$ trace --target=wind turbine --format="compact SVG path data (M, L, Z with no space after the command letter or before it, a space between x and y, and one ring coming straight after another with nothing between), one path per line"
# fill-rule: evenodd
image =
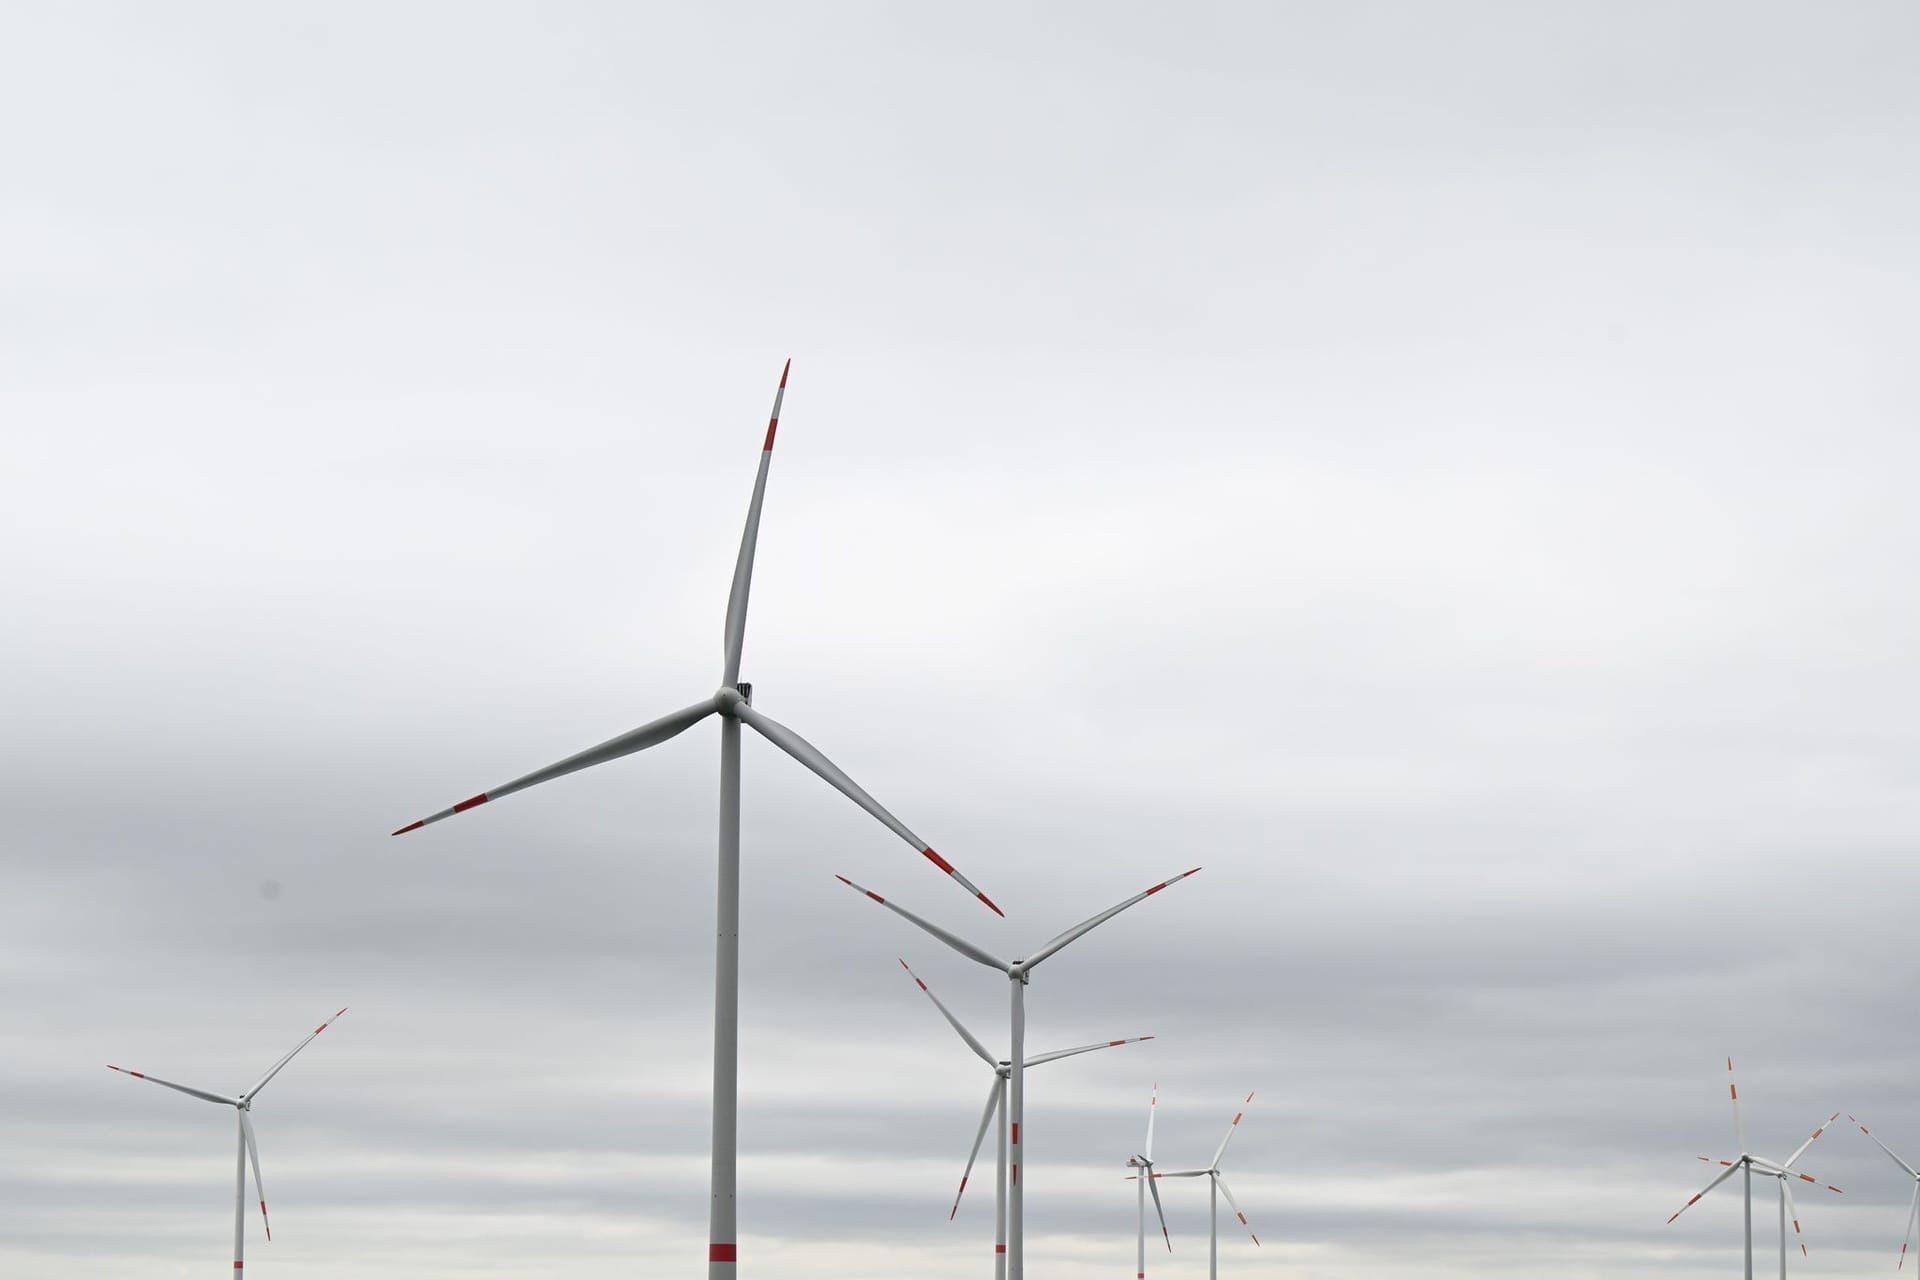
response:
M1862 1133L1875 1142L1914 1182L1914 1195L1903 1240L1898 1269L1904 1269L1904 1257L1912 1240L1916 1219L1920 1219L1920 1172L1906 1162L1889 1148L1854 1117L1850 1115L1848 1119L1859 1127Z
M720 785L709 1254L708 1280L731 1280L737 1260L735 1191L737 1150L740 744L740 725L745 723L844 794L997 914L1005 914L946 860L807 741L751 706L751 686L739 678L750 587L762 505L790 362L786 362L776 391L730 590L724 626L724 658L719 689L712 696L524 776L481 793L393 832L399 835L556 778L644 750L667 741L711 715L720 716Z
M1157 1111L1157 1081L1150 1096L1149 1116L1143 1152L1127 1160L1127 1167L1141 1170L1133 1179L1137 1181L1138 1220L1137 1225L1137 1280L1145 1280L1145 1221L1144 1212L1147 1193L1151 1191L1167 1247L1171 1253L1170 1235L1167 1230L1163 1209L1154 1180L1152 1154L1155 1115Z
M1724 1171L1683 1205L1668 1221L1672 1222L1705 1195L1739 1170L1743 1175L1745 1242L1745 1280L1753 1279L1752 1180L1754 1173L1779 1179L1781 1192L1781 1274L1784 1278L1786 1265L1785 1226L1792 1193L1786 1188L1789 1177L1824 1186L1837 1194L1841 1190L1791 1167L1837 1117L1837 1112L1814 1131L1785 1162L1777 1162L1749 1153L1730 1057L1728 1064L1730 1098L1733 1107L1740 1152L1736 1159L1716 1161L1725 1167ZM1706 1163L1717 1163L1711 1157L1696 1157ZM1795 1232L1800 1233L1796 1210L1794 1216Z
M234 1273L239 1276L244 1266L244 1244L246 1172L250 1161L267 1239L272 1240L259 1164L257 1139L249 1116L254 1098L301 1050L347 1010L342 1008L282 1057L246 1091L236 1097L228 1097L109 1064L109 1069L216 1104L235 1107L237 1115L236 1195L234 1217Z
M913 923L960 954L1007 976L1010 984L1009 1106L1006 1112L1009 1147L1007 1233L1007 1280L1022 1280L1024 1234L1021 1127L1024 1120L1025 1017L1024 990L1032 970L1050 956L1118 913L1202 869L1197 867L1162 882L1066 930L1023 959L1006 961L839 875L835 878Z
M1011 1070L1010 1060L996 1060L984 1046L931 991L927 984L901 959L902 966L974 1053L994 1069L995 1075L984 1112L969 1154L949 1220L955 1217L973 1166L988 1128L996 1116L1005 1114L1008 1082ZM995 1245L995 1280L1005 1280L1006 1262L1006 1224L1008 1156L1005 1125L999 1128L1000 1137L996 1176ZM1103 1042L1044 1053L1027 1058L1024 1065L1028 1068L1089 1052L1150 1040L1153 1036L1141 1036Z
M1209 1279L1217 1280L1217 1208L1219 1195L1224 1194L1238 1219L1247 1228L1255 1246L1259 1245L1257 1234L1253 1232L1244 1213L1232 1196L1219 1167L1222 1158L1244 1115L1244 1107L1250 1103L1254 1095L1251 1091L1232 1120L1209 1165L1202 1169L1152 1174L1152 1178L1191 1177L1207 1176L1210 1180Z

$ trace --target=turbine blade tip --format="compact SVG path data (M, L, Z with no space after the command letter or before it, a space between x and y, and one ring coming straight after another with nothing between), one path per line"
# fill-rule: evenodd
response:
M1005 919L1005 912L983 893L976 893L977 898L997 915Z
M426 824L424 820L418 820L394 831L390 834L394 836L408 833L421 828Z
M779 385L782 389L786 385L791 366L791 358L789 356L784 365Z

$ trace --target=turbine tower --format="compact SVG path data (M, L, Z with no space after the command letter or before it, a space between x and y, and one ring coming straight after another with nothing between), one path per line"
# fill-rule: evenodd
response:
M1217 1210L1219 1196L1224 1194L1239 1221L1247 1228L1255 1246L1259 1246L1257 1234L1253 1232L1244 1213L1232 1196L1219 1166L1222 1158L1244 1115L1244 1107L1250 1103L1254 1095L1251 1091L1232 1120L1209 1165L1202 1169L1152 1174L1152 1178L1187 1177L1208 1177L1210 1182L1209 1280L1217 1280L1218 1273Z
M950 1215L950 1221L955 1217L986 1132L997 1116L1006 1114L1006 1096L1011 1069L1010 1060L996 1060L984 1046L931 991L901 958L900 963L971 1050L992 1068L995 1074L983 1115L969 1154ZM996 1280L1005 1280L1007 1248L1006 1226L1008 1154L1005 1128L1003 1124L999 1129L996 1187L994 1272ZM1030 1068L1050 1062L1099 1050L1150 1040L1153 1036L1140 1036L1102 1042L1039 1054L1026 1059L1024 1066Z
M1896 1154L1854 1117L1850 1115L1848 1119L1859 1127L1861 1132L1876 1143L1914 1183L1914 1192L1901 1249L1897 1270L1903 1270L1905 1255L1913 1238L1915 1224L1920 1218L1920 1172Z
M735 1197L737 1151L740 745L740 725L746 724L855 802L998 915L1005 914L945 859L807 741L751 706L751 686L739 680L750 586L763 500L790 361L786 362L776 391L730 590L724 626L724 657L719 690L708 698L398 829L393 835L403 834L550 780L647 749L671 739L712 714L720 717L720 784L709 1253L708 1280L730 1280L736 1274L737 1240Z
M1070 928L1024 959L1006 961L839 875L835 878L913 923L964 956L1008 977L1010 988L1009 1104L1006 1114L1009 1147L1007 1237L1007 1280L1022 1280L1024 1227L1021 1130L1024 1120L1025 1019L1024 992L1032 970L1049 957L1118 913L1202 869L1197 867L1162 882Z
M347 1010L342 1008L282 1057L246 1091L233 1098L108 1064L109 1069L216 1104L236 1108L237 1118L236 1193L234 1217L233 1273L237 1278L243 1272L246 1207L246 1173L250 1161L267 1239L272 1240L258 1155L258 1143L250 1117L251 1106L256 1096L301 1050Z
M1748 1148L1730 1057L1727 1061L1730 1099L1733 1107L1740 1154L1734 1159L1716 1161L1725 1167L1723 1172L1690 1199L1668 1220L1669 1224L1737 1171L1743 1174L1745 1278L1753 1279L1752 1180L1755 1173L1779 1179L1781 1188L1781 1274L1784 1278L1786 1262L1785 1224L1791 1199L1786 1180L1793 1178L1825 1187L1838 1194L1840 1189L1792 1168L1793 1164L1838 1116L1837 1112L1814 1131L1786 1161L1778 1162L1752 1154ZM1716 1163L1711 1157L1699 1156L1703 1162ZM1794 1217L1795 1231L1800 1232L1796 1211Z

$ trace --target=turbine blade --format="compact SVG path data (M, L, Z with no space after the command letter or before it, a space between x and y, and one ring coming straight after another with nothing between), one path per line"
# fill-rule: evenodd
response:
M1795 1170L1796 1171L1784 1171L1788 1177L1795 1177L1804 1182L1823 1187L1837 1194L1844 1194L1843 1190L1830 1184L1826 1184L1821 1180L1804 1172Z
M1863 1125L1859 1123L1855 1117L1848 1116L1859 1128L1861 1132L1872 1140L1902 1169L1910 1176L1920 1180L1920 1170L1916 1170L1884 1144L1878 1137L1874 1135Z
M1102 1042L1061 1050L1053 1051L1030 1057L1025 1060L1025 1066L1030 1068L1048 1062L1089 1052L1150 1040L1156 1038L1150 1035Z
M1781 1178L1780 1184L1796 1236L1796 1241L1800 1246L1803 1256L1807 1256L1807 1249L1802 1234L1801 1228L1791 1190L1789 1178Z
M264 1193L264 1186L260 1171L257 1137L247 1110L243 1108L239 1112L240 1119L248 1154L251 1164L266 1237L270 1242L271 1232Z
M997 1070L998 1062L984 1046L931 991L927 984L914 973L902 958L899 962L919 987L936 1006L949 1023L967 1044L988 1066Z
M1257 1234L1253 1232L1244 1213L1239 1207L1225 1181L1223 1176L1216 1173L1215 1180L1222 1194L1226 1198L1242 1225L1248 1229L1255 1245L1259 1245Z
M675 712L517 779L500 785L394 831L393 835L404 834L489 802L559 777L649 748L676 736L717 710L716 702L709 700Z
M1160 883L1078 924L1051 940L1026 959L1025 965L1029 969L1104 922L1133 905L1202 869L1197 867Z
M999 1081L997 1073L992 1080L987 1104L969 1154L953 1207L950 1213L950 1222L957 1214L957 1210L984 1138L990 1127L998 1109L999 1095Z
M230 1097L225 1097L206 1091L168 1081L107 1063L109 1069L211 1102L229 1106L237 1106L237 1099Z
M1168 1252L1171 1253L1170 1234L1168 1230L1161 1201L1157 1189L1157 1181L1150 1175L1147 1179L1147 1187L1152 1196L1154 1204L1163 1232L1163 1236Z
M1727 1168L1688 1201L1668 1220L1670 1224L1706 1194L1730 1177L1741 1166L1736 1163Z
M783 369L774 400L730 591L725 622L723 686L731 688L737 683L742 651L754 559L763 501L777 426L791 361Z
M1244 1114L1244 1110L1239 1110L1231 1122L1228 1129L1211 1162L1211 1167L1217 1170L1221 1159L1237 1128ZM1254 1095L1251 1091L1242 1104L1243 1108L1250 1103Z
M1010 965L971 943L897 905L843 876L835 875L838 880L913 923L961 954L1001 973L1005 973Z
M972 883L806 740L743 702L732 705L732 713L830 784L911 845L995 913L1004 916L1003 912Z
M279 1060L249 1089L241 1096L245 1100L249 1100L260 1092L271 1079L275 1076L308 1044L331 1025L332 1021L336 1020L347 1012L347 1008L343 1007L334 1015L319 1026Z
M1154 1130L1157 1107L1157 1080L1153 1086L1150 1098L1149 1117L1147 1125L1144 1156L1147 1161L1151 1162L1152 1156Z
M1169 1172L1152 1172L1150 1176L1155 1179L1197 1177L1209 1176L1213 1171L1209 1169L1200 1169Z
M1737 1093L1737 1088L1733 1075L1733 1065L1729 1056L1727 1062L1730 1096L1732 1102L1740 1153L1745 1154L1749 1150L1740 1111Z
M1788 1158L1781 1167L1790 1170L1794 1163L1807 1149L1818 1138L1838 1119L1840 1113L1836 1112L1831 1115L1820 1125L1812 1133Z
M1913 1200L1903 1241L1898 1269L1903 1269L1905 1256L1913 1237L1915 1224L1920 1218L1920 1180L1917 1180Z

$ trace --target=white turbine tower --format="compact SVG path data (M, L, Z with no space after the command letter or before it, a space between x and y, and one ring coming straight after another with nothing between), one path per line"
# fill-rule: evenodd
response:
M1131 1180L1137 1181L1137 1280L1145 1280L1145 1206L1147 1194L1151 1192L1168 1251L1171 1252L1170 1238L1156 1184L1154 1180L1152 1155L1155 1118L1157 1110L1157 1081L1150 1096L1149 1114L1143 1151L1127 1160L1127 1167L1140 1170Z
M1729 1088L1740 1149L1736 1159L1718 1161L1706 1156L1696 1157L1702 1161L1724 1165L1724 1171L1691 1198L1668 1220L1670 1224L1706 1194L1737 1172L1743 1175L1745 1278L1753 1279L1752 1182L1754 1174L1776 1178L1780 1185L1780 1275L1786 1275L1786 1247L1785 1226L1792 1203L1788 1182L1795 1178L1839 1193L1840 1189L1792 1168L1793 1164L1838 1116L1837 1112L1815 1130L1786 1161L1778 1162L1752 1154L1748 1148L1733 1075L1733 1065L1728 1058ZM1797 1235L1800 1231L1796 1209L1792 1218Z
M1257 1234L1253 1232L1244 1213L1232 1196L1219 1166L1222 1158L1244 1115L1244 1109L1236 1112L1209 1165L1201 1169L1152 1174L1152 1178L1193 1177L1208 1177L1210 1182L1209 1280L1217 1280L1218 1271L1217 1218L1218 1197L1224 1194L1239 1221L1247 1228L1255 1246L1259 1245ZM1242 1107L1250 1104L1254 1095L1251 1091L1243 1102Z
M1908 1217L1897 1270L1903 1270L1905 1255L1913 1239L1915 1224L1920 1218L1920 1172L1896 1154L1854 1117L1849 1116L1850 1120L1858 1126L1861 1132L1875 1142L1914 1182L1914 1194Z
M1024 990L1032 970L1044 960L1118 913L1202 869L1197 867L1162 882L1070 928L1024 959L1006 961L841 876L836 878L913 923L964 956L1007 976L1010 986L1009 1104L1006 1113L1009 1145L1007 1235L1007 1280L1022 1280L1024 1227L1021 1128L1024 1122L1025 1019Z
M927 984L901 958L900 963L972 1051L992 1068L995 1074L983 1115L969 1154L949 1220L955 1217L985 1134L997 1115L1006 1114L1006 1096L1011 1069L1010 1060L996 1060L985 1047L931 991ZM1003 1124L999 1129L996 1187L994 1273L997 1280L1006 1280L1006 1226L1008 1155L1005 1128ZM1085 1053L1150 1040L1153 1036L1140 1036L1097 1043L1039 1054L1024 1060L1027 1068Z
M237 1114L236 1196L234 1219L233 1273L238 1276L244 1269L244 1245L246 1173L250 1161L267 1239L271 1237L258 1154L258 1142L249 1116L254 1098L301 1050L347 1010L342 1008L282 1057L246 1091L232 1098L108 1064L109 1069L219 1105L235 1107Z
M762 505L790 360L783 369L770 417L729 596L724 627L724 658L720 687L711 697L398 829L397 836L535 785L664 743L712 714L720 716L720 788L711 1162L711 1194L708 1280L732 1280L737 1259L735 1194L737 1149L740 745L740 724L748 725L855 802L996 913L1001 911L957 870L807 741L750 706L751 686L739 680L749 594Z

